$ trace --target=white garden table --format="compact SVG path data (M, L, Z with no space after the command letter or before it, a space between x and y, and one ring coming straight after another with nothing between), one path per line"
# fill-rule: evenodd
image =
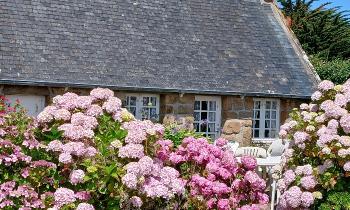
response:
M263 169L263 172L270 174L269 172L273 166L278 165L281 161L281 156L269 156L266 158L256 158L257 162L257 165ZM277 181L273 180L271 186L271 210L275 209L274 208L276 192L276 182ZM241 161L241 157L236 157L239 162ZM271 177L272 176L268 177L271 178Z
M270 175L271 175L269 171L270 171L273 166L278 165L281 161L281 156L269 156L266 158L257 158L257 162L258 166L263 167L265 167L265 172L266 172ZM271 210L275 209L274 208L276 192L276 182L273 178L271 185ZM268 177L271 179L271 176Z

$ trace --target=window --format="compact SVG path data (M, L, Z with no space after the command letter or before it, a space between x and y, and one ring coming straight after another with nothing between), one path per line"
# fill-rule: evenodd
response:
M137 119L143 120L148 119L154 121L158 121L159 119L159 96L157 95L143 94L128 94L125 99L123 106L129 110Z
M253 140L256 140L271 141L277 138L278 137L279 127L279 100L269 99L254 99L253 120L253 125L252 132Z
M21 106L25 108L30 116L37 116L45 107L45 96L27 95L6 95L6 96L11 104L12 105L18 100Z
M219 97L201 96L196 96L195 98L194 109L194 127L197 133L202 133L206 136L209 137L214 140L215 138L219 137L220 126L221 116L221 98Z

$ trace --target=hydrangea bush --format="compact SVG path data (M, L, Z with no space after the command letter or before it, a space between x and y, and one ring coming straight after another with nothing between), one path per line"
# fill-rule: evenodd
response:
M350 199L348 196L350 189L350 115L349 111L350 93L350 79L345 84L335 86L331 81L324 81L319 84L318 89L312 96L312 102L309 104L301 104L300 109L295 109L291 114L291 120L285 124L281 126L280 137L288 141L290 146L283 154L281 164L273 168L274 172L274 178L278 179L278 187L281 192L281 195L278 206L281 209L297 209L301 208L330 209L345 209L349 208Z
M163 140L156 142L159 146L157 152L160 159L169 164L175 166L180 170L182 178L188 180L186 187L188 192L188 199L183 205L185 210L194 207L197 209L217 209L221 210L236 209L260 209L257 204L266 204L269 200L268 196L264 193L266 182L255 173L257 163L255 158L249 157L243 157L239 163L230 152L221 149L228 142L224 139L217 139L216 145L208 143L208 139L203 138L186 137L183 142L176 150L172 150L173 144L170 140Z
M256 159L248 157L243 157L240 164L229 152L225 152L222 148L227 142L223 139L217 139L217 145L210 144L205 138L187 137L178 148L174 148L172 140L164 140L164 126L150 122L135 120L133 115L121 107L121 102L110 89L97 88L91 91L90 96L79 96L73 93L67 93L54 97L52 105L45 108L34 121L21 110L0 116L0 209L33 209L68 210L73 209L82 210L105 209L176 209L259 209L256 204L264 204L268 202L268 197L264 192L266 184L254 171L256 167Z

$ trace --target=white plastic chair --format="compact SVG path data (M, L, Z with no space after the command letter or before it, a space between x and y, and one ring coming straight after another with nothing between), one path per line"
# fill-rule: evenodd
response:
M283 153L285 149L286 145L284 145L281 139L277 139L273 141L269 147L267 151L267 156L281 156Z
M265 158L267 157L267 153L265 149L264 148L256 147L241 147L237 149L235 153L235 156L238 157L246 155L251 156L257 158Z

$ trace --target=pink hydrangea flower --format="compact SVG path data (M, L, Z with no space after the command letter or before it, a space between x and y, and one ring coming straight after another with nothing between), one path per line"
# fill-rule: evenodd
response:
M343 169L348 172L350 171L350 161L349 161L344 164Z
M72 156L70 154L66 153L61 153L59 156L59 162L63 163L64 164L68 164L72 162Z
M77 185L78 183L82 183L84 180L85 172L83 170L77 169L79 170L73 170L70 175L70 181L73 185Z
M319 91L315 91L317 92L314 92L311 96L312 101L317 101L318 100L322 97L322 93Z
M74 195L74 191L70 189L64 188L59 188L55 191L54 196L54 200L56 205L60 207L64 205L72 203L76 201L76 199Z
M248 170L254 170L257 166L257 162L256 158L248 156L244 156L241 158L241 162L244 168L246 168Z
M313 189L316 185L317 183L314 176L305 176L307 177L302 177L300 181L301 183L301 185L304 189L309 190Z
M225 146L228 142L226 139L222 138L218 138L218 140L217 138L215 142L216 146L222 147Z
M230 210L230 203L229 199L220 199L219 198L218 203L217 205L219 210Z
M122 109L121 108L122 103L120 99L116 97L110 97L102 106L103 109L106 110L107 113L113 114L118 112Z
M46 151L51 151L58 152L62 151L62 147L63 145L61 141L57 140L54 140L52 141L48 144L46 149L48 150Z
M112 90L103 88L97 88L93 89L90 93L90 95L93 99L98 100L107 100L109 98L114 96L114 92Z
M140 197L136 196L132 196L130 199L130 203L131 203L133 207L139 208L141 207L143 203Z
M285 198L287 202L288 205L293 208L298 208L300 206L301 202L301 198L302 192L299 187L295 186L294 186L289 189L289 190L285 192Z
M301 195L300 199L301 203L301 206L305 207L306 208L312 207L311 206L314 202L314 198L312 193L310 192L303 192Z
M76 103L76 107L80 109L86 109L90 108L91 105L93 101L93 98L89 96L79 96L78 98L77 96Z
M120 148L118 152L118 156L124 158L142 158L144 155L144 146L141 144L128 144Z
M325 80L321 82L320 82L318 86L318 89L321 91L326 91L330 90L334 88L334 83L330 81L326 80Z
M350 115L348 114L343 116L342 116L340 120L340 124L343 129L345 133L350 133Z
M85 114L89 116L96 117L97 117L103 114L103 110L101 106L94 104L92 105L86 110Z
M126 186L131 189L136 189L137 187L137 177L133 174L127 174L129 173L125 174L122 178L122 183Z

